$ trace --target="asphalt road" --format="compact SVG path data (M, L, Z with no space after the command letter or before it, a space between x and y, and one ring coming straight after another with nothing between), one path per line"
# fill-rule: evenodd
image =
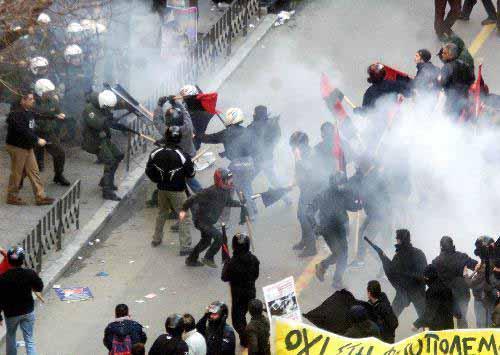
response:
M250 115L255 104L267 104L273 112L280 113L284 140L277 153L284 181L291 181L292 158L286 146L287 137L294 129L303 129L317 140L320 124L330 116L319 96L319 73L325 70L354 102L359 102L366 86L366 66L374 61L381 61L414 74L413 55L418 48L429 48L434 54L439 46L432 29L433 15L432 2L351 0L327 1L311 2L287 25L274 29L253 52L220 91L220 107L240 106ZM39 353L52 355L103 354L102 337L104 327L113 317L114 305L127 302L134 318L148 327L149 346L162 331L165 318L172 312L190 312L199 319L205 306L215 299L230 301L228 286L220 282L220 267L216 270L207 268L189 269L184 266L184 259L178 256L177 235L166 236L164 244L154 250L150 246L156 210L143 209L144 198L137 201L137 209L121 219L123 223L112 228L100 237L101 242L88 248L87 252L59 282L64 287L89 285L95 298L91 301L69 304L59 301L52 291L47 298L47 303L39 308L36 335ZM260 214L255 225L256 253L261 261L261 275L258 281L258 294L262 297L261 287L291 275L299 278L310 260L298 259L290 246L299 239L299 227L295 210L279 203L267 210L260 206ZM500 41L493 32L478 53L485 64L485 76L492 91L500 92L500 72L497 68L500 49ZM302 290L298 301L303 312L316 306L332 293L329 281L321 283L314 279ZM358 298L365 298L365 285L368 280L375 277L379 264L371 258L368 267L360 271L350 271L346 278L346 285ZM456 30L469 45L481 29L482 7L478 5L469 24L457 24ZM397 335L399 339L411 335L411 323L415 318L414 309L407 309L401 317ZM437 254L439 235L434 246L416 238L413 243L426 251L429 260ZM267 188L265 180L259 176L254 185L255 191ZM205 183L210 183L211 170L200 175ZM383 287L392 299L393 290L383 281ZM107 277L95 276L102 271L109 273ZM193 231L193 240L198 240L198 233ZM152 293L157 295L150 299L143 297ZM231 233L240 228L232 224ZM326 279L331 281L331 269ZM213 130L219 126L215 121ZM291 196L296 200L296 192Z

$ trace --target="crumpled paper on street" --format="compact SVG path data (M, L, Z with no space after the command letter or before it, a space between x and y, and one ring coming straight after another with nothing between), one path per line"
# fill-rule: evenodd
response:
M285 11L281 11L277 16L277 17L276 21L274 25L276 27L285 24L295 13L295 11L289 11L291 12Z

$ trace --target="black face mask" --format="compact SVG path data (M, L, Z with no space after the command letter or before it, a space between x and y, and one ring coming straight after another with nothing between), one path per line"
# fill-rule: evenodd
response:
M403 245L401 244L396 244L394 245L395 247L396 252L398 252L402 250L403 249Z

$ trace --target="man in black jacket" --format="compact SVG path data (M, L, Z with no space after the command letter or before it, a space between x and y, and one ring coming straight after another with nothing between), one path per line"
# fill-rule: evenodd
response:
M376 323L369 319L368 312L364 306L360 305L353 305L350 310L350 317L352 321L352 325L343 335L343 336L356 339L360 338L375 337L380 339L380 331Z
M416 52L415 57L415 61L417 69L416 75L412 83L414 90L421 94L427 94L431 90L436 90L437 84L437 79L439 75L440 70L431 62L431 54L429 50L425 49L421 49Z
M387 297L385 293L381 291L381 287L379 281L373 280L368 282L367 289L368 301L373 307L373 311L375 315L377 324L380 330L381 335L380 340L391 344L395 342L395 331L399 324L398 319L394 313Z
M256 256L251 253L250 248L250 240L248 236L240 233L233 236L232 242L233 256L224 264L221 276L222 281L230 283L232 302L231 313L232 323L236 331L239 335L241 346L247 347L247 340L245 334L245 329L247 325L246 318L249 302L256 297L256 292L255 283L259 276L259 267L260 263Z
M460 329L468 328L467 317L466 318L470 297L470 290L464 277L464 268L466 267L473 271L479 262L469 257L467 254L456 251L452 238L448 236L443 236L440 242L441 254L432 261L432 265L436 268L440 280L448 287L452 290L455 310L461 314L461 318L457 320L457 324Z
M330 265L336 264L336 268L333 280L333 284L334 288L343 289L342 278L347 265L348 251L347 239L349 224L349 219L347 211L356 211L361 208L356 202L354 196L353 191L346 186L347 179L341 171L330 177L329 188L323 191L315 197L311 205L311 219L315 225L315 213L319 211L319 224L314 227L316 235L322 235L330 250L331 254L315 266L316 276L320 281L324 281L324 274Z
M250 198L253 194L252 186L252 182L255 172L254 161L252 155L252 148L254 144L249 130L242 125L245 119L245 117L241 109L237 108L229 108L224 117L225 129L219 132L211 134L205 134L200 137L201 142L209 144L223 144L225 150L224 157L230 160L229 168L234 176L234 183L237 194L242 192L248 204L250 217L253 218L257 212L256 203Z
M396 289L396 294L392 303L392 307L397 318L407 306L408 307L412 302L419 317L423 315L425 304L425 285L423 275L423 271L427 265L427 261L424 253L419 249L412 246L410 232L405 229L400 229L396 231L396 252L391 263L391 270L389 270L388 278Z
M204 315L198 322L196 326L197 331L205 337L207 348L207 355L235 355L236 344L234 331L232 327L226 323L228 315L228 309L227 305L219 301L214 301L208 306Z
M215 226L225 207L242 207L241 202L235 200L231 197L233 188L233 180L231 171L219 168L214 172L214 185L204 189L186 200L182 206L179 215L179 219L181 222L186 218L188 210L194 207L194 225L201 233L201 238L198 244L194 248L186 260L186 266L203 266L203 264L213 268L218 267L215 263L214 258L222 245L222 234ZM202 263L198 260L199 254L207 248L209 248L204 257Z
M132 345L139 343L145 344L147 340L147 337L141 324L131 319L129 312L128 306L124 304L118 304L115 308L115 320L107 325L104 332L103 342L108 351L111 351L113 345L113 341L123 341L128 336L130 339Z
M300 192L298 204L297 215L301 228L301 239L292 249L300 251L299 257L307 257L317 255L316 242L314 234L312 221L309 215L310 206L313 200L317 195L321 188L321 183L319 178L316 173L317 167L316 168L313 152L309 144L309 139L306 133L299 131L295 131L290 137L289 144L293 152L295 160L295 180L299 188Z
M183 317L179 314L172 314L167 319L165 323L166 334L163 334L158 337L153 344L148 354L151 355L185 355L189 354L189 348L185 341L181 338L184 331L184 324Z
M468 93L468 89L475 79L474 73L474 69L472 68L459 58L460 53L458 46L454 43L446 43L443 47L440 53L440 57L444 64L438 77L438 83L443 90L446 96L446 111L456 119L458 119L467 105Z
M179 126L169 126L165 133L165 146L155 149L150 155L146 168L146 174L152 181L157 183L158 193L159 211L156 223L155 232L153 236L152 246L155 247L162 243L163 236L163 229L171 208L178 214L187 198L185 193L186 187L186 179L191 178L195 176L194 166L189 155L184 152L178 145L182 138L182 134ZM179 254L182 256L188 255L191 251L191 236L190 227L193 223L188 209L185 217L179 224L179 232L180 250Z
M414 328L423 328L425 327L432 331L445 330L454 328L454 324L453 317L454 313L453 308L453 297L452 292L439 278L436 268L432 265L428 265L424 271L424 277L427 284L428 288L425 294L425 311L413 324ZM461 314L456 314L459 319Z
M34 301L32 296L32 292L42 292L44 286L43 282L34 270L21 267L25 259L25 253L23 249L19 247L13 247L7 253L7 259L12 268L0 276L0 327L3 326L2 310L4 314L6 326L6 355L17 355L16 344L16 332L19 325L21 327L26 345L26 350L28 355L36 354L34 339L33 335L35 318L34 309Z
M337 165L336 160L333 154L334 146L334 137L335 129L334 125L330 122L326 122L321 125L320 129L321 135L321 140L318 144L314 146L314 151L317 164L318 162L318 167L317 174L321 176L321 181L322 189L328 188L329 178L333 172L337 170Z
M263 304L259 299L254 299L249 302L248 308L251 316L251 320L246 328L246 333L248 345L248 355L271 355L270 344L270 326L268 318L263 312Z
M12 106L7 119L8 129L7 127L6 149L10 156L11 160L11 172L8 187L7 203L15 205L24 205L26 204L18 195L21 182L25 173L32 185L36 200L36 205L49 205L53 203L54 199L46 196L40 176L34 152L34 148L38 146L42 147L46 145L47 141L37 136L34 131L35 125L35 120L50 119L55 118L39 115L33 112L35 101L34 97L32 93L27 93L22 96L17 104ZM62 115L59 119L65 119Z

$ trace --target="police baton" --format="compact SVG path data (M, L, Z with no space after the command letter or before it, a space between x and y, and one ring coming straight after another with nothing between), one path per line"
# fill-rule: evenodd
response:
M254 253L255 251L255 249L253 241L253 230L248 213L247 211L245 217L245 221L247 228L248 234L250 241L251 248ZM246 202L244 198L243 193L241 190L238 195L240 201L244 208L246 208Z

